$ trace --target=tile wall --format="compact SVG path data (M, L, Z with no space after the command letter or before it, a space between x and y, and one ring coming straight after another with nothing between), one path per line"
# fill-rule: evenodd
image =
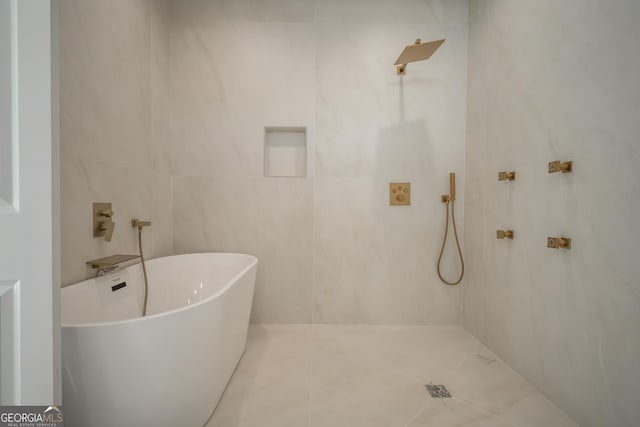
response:
M70 284L95 275L95 270L88 269L84 261L119 253L137 253L137 233L129 224L133 217L152 220L152 227L145 230L144 244L145 256L150 258L171 254L173 246L173 202L166 123L168 118L168 2L159 0L139 0L108 2L97 0L61 0L59 4L60 30L61 194L62 285ZM111 243L92 236L92 202L112 202L116 226Z
M176 252L235 251L255 254L260 260L252 318L253 323L330 323L461 324L462 290L438 282L435 265L444 228L444 208L438 197L448 191L448 171L457 171L459 194L464 190L464 150L466 105L467 1L266 1L198 1L172 2L170 39L172 122L172 174L174 178L174 248ZM264 127L293 126L307 128L308 161L306 178L263 177ZM409 65L406 77L397 77L393 63L403 48L417 39L448 39L430 61ZM389 207L388 184L392 181L411 181L413 194L411 207ZM449 246L445 260L447 274L456 275L458 266ZM459 197L457 219L463 229L463 197Z
M638 52L640 4L636 2L565 1L514 2L489 0L469 2L469 72L465 236L468 272L464 287L464 326L583 426L635 426L640 418L640 339L640 274L636 266L640 247L640 167L640 120L640 56ZM571 251L546 249L546 236L567 236L573 239ZM574 160L573 174L547 174L547 163L556 160ZM496 241L495 229L514 228L515 241ZM511 183L497 182L497 171L516 170L518 179Z

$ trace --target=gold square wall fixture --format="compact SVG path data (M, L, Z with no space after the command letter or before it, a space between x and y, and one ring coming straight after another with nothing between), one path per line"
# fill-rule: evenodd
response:
M410 205L411 199L411 194L410 183L404 182L406 183L390 183L389 193L390 197L390 205Z

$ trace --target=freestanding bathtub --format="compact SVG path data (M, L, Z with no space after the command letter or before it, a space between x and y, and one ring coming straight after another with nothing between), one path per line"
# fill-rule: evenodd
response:
M66 287L61 292L62 322L63 405L66 425L72 427L127 427L159 426L202 427L211 415L245 348L258 259L248 255L224 253L203 253L158 258L146 262L149 283L148 312L147 317L141 317L144 294L144 283L140 263L115 272Z

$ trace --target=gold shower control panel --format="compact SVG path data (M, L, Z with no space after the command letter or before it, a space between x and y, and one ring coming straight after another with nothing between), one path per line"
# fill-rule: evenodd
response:
M410 205L411 198L410 183L390 183L390 205Z

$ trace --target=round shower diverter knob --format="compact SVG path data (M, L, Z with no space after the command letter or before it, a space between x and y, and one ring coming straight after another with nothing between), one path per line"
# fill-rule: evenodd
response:
M401 202L405 200L406 198L407 197L403 194L400 194L396 196L396 200L400 201Z

